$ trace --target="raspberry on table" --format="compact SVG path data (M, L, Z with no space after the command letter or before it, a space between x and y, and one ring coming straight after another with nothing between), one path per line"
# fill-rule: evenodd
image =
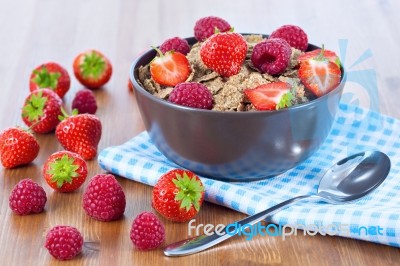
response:
M183 39L179 37L174 37L169 39L168 39L161 44L160 49L163 54L164 54L169 51L173 50L177 52L179 52L185 55L186 55L189 53L190 49L190 47L187 41L188 40Z
M258 69L263 73L267 73L271 75L277 75L283 73L289 65L291 54L291 49L289 44L285 40L277 38L273 38L259 43L255 45L251 56L251 60L254 66Z
M69 226L63 226L59 225L54 227L48 232L46 236L45 247L53 257L59 260L68 260L73 258L81 252L83 245L83 238L81 234L75 227Z
M17 183L13 189L9 197L9 205L13 212L19 215L24 215L42 212L47 201L47 197L45 192L43 188L39 185L30 179L24 179Z
M164 242L165 238L165 230L164 226L161 222L156 215L150 212L142 212L135 218L132 224L130 234L130 238L135 247L141 250L147 250L156 248L160 246Z
M83 207L86 213L91 217L98 220L103 221L110 221L115 220L121 217L124 213L126 204L126 200L124 192L122 188L118 182L113 175L109 174L98 174L91 179L84 193L83 198Z
M208 88L204 85L200 83L194 82L184 82L186 83L181 83L175 86L171 92L169 96L169 101L173 103L189 107L204 109L212 109L213 105L213 97L211 93Z
M195 38L199 41L203 41L215 33L215 32L217 28L219 32L226 32L230 30L232 28L228 22L221 18L213 16L208 16L210 17L205 17L200 19L195 23L194 30L194 34Z
M284 25L272 32L269 38L280 38L286 40L291 47L304 51L307 49L308 45L308 39L307 35L300 27L293 25Z
M97 105L94 93L91 90L87 89L83 89L79 91L78 91L75 96L72 102L72 109L77 109L80 114L84 113L95 114L97 110Z

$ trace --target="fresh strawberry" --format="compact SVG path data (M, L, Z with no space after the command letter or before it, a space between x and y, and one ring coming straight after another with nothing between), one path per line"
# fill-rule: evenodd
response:
M35 137L30 133L20 128L10 128L3 131L0 135L0 154L2 165L6 168L13 168L22 165L28 164L32 162L37 156L40 148L38 143Z
M158 56L154 58L150 64L150 70L153 80L161 85L168 86L174 86L179 83L183 82L190 76L191 70L188 59L181 53L173 51L169 51L164 54L157 48L153 48L158 52Z
M298 62L299 60L300 64L303 62L318 56L321 52L321 49L315 49L317 50L310 51L303 54L298 57ZM337 56L335 52L328 50L324 49L323 52L323 56L330 61L337 64L340 68L340 66L341 65L339 57Z
M181 169L174 169L161 176L153 190L152 199L152 207L156 210L163 216L168 219L177 222L183 222L188 221L194 217L199 211L204 198L204 187L200 179L193 173L189 171Z
M336 62L329 61L324 55L324 49L322 49L319 54L306 60L302 61L299 68L298 75L301 81L305 87L318 97L324 95L332 90L338 86L340 82L341 76L341 72L340 68Z
M87 167L86 163L81 156L76 153L65 151L60 151L55 153L54 153L48 158L44 164L43 169L43 175L47 183L55 190L61 192L70 192L75 190L79 188L84 182L87 176Z
M90 50L80 54L74 59L73 66L73 70L76 77L80 83L90 89L96 89L102 86L107 83L110 79L112 74L112 66L110 61L100 52L96 50Z
M91 160L96 156L97 152L97 147L101 137L102 130L102 126L100 121L95 115L89 114L77 114L76 110L72 111L72 116L69 116L63 111L64 117L59 117L62 119L61 123L57 126L56 131L56 136L61 145L67 150L73 152L77 153L82 156L86 160Z
M292 93L290 84L283 82L271 82L273 83L264 84L252 89L246 89L244 92L254 106L258 110L276 110L291 106L291 100L294 98Z
M205 65L216 72L222 76L227 77L235 75L239 73L247 52L247 44L243 36L237 33L231 32L225 32L213 35L206 40L202 45L200 49L200 53L201 59Z
M56 93L49 89L40 89L30 93L30 94L26 99L23 107L21 116L25 124L32 129L35 133L47 133L55 129L59 122L58 116L61 114L61 110L62 100Z
M30 91L34 91L38 89L46 88L53 90L61 99L65 95L70 88L70 77L67 71L63 67L58 64L53 62L49 62L41 65L35 68L32 72L30 79Z

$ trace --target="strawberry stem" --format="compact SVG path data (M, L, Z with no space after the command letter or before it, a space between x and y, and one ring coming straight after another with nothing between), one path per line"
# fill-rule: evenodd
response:
M154 46L150 46L155 50L156 50L157 53L159 57L163 57L164 55L160 49Z
M59 115L58 118L61 122L62 121L67 118L69 117L69 115L62 106L61 108L61 111L62 115Z
M34 127L42 121L41 119L37 121L30 125L26 130L27 132L31 132L33 127Z
M58 118L61 122L62 121L66 118L71 117L69 116L74 116L78 114L79 114L78 108L77 110L76 108L72 110L71 115L69 115L63 107L61 107L61 111L62 115L59 115Z
M322 44L320 53L319 54L316 58L316 60L321 61L326 60L325 56L324 55L324 44Z

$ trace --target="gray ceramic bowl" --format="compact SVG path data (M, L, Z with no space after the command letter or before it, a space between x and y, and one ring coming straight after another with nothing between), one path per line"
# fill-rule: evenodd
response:
M312 155L322 144L330 131L339 103L346 77L342 68L342 79L340 85L328 94L309 102L289 108L275 111L233 112L225 112L197 109L176 105L153 96L138 84L138 68L149 63L156 55L156 50L149 50L133 62L130 73L130 78L134 88L137 102L146 128L152 140L158 149L168 158L175 163L200 175L206 176L214 179L232 181L251 181L280 174L298 165ZM191 45L197 41L193 38L186 38ZM319 48L310 44L308 50Z

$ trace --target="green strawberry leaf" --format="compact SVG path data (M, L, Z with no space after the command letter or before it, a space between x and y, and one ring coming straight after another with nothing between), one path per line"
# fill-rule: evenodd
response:
M202 194L204 190L204 186L202 185L201 181L196 179L197 178L193 176L191 179L188 175L185 171L182 176L176 173L176 178L172 180L172 181L178 189L179 191L175 196L175 200L180 202L180 208L185 208L188 212L192 206L198 211L200 210L200 199L202 198Z
M47 174L51 175L51 181L56 183L58 188L61 188L64 184L65 183L69 183L70 185L73 181L73 178L77 177L80 175L76 172L79 168L79 166L74 164L75 159L73 157L69 157L66 153L60 158L56 159L55 161L50 163L49 168L47 171Z
M293 94L290 92L286 92L281 98L279 102L276 106L276 110L277 110L292 106Z
M85 55L84 58L83 62L80 66L81 73L84 78L92 78L96 79L100 77L104 72L106 67L106 63L102 56L93 51L90 53Z
M45 65L41 69L33 71L34 75L32 81L40 87L38 88L49 88L54 90L57 87L59 78L61 77L61 73L57 72L49 72Z
M335 62L338 67L340 68L341 67L341 63L339 57L336 57L336 58Z
M44 114L44 110L46 106L47 100L48 98L42 95L42 91L37 92L39 93L33 94L31 95L24 106L22 112L22 116L26 118L30 121L33 122L39 120Z
M61 121L65 120L66 118L70 117L70 116L63 107L61 107L61 111L62 115L58 115L58 119ZM73 109L72 112L71 116L72 114L72 116L78 114L78 110L77 109Z

